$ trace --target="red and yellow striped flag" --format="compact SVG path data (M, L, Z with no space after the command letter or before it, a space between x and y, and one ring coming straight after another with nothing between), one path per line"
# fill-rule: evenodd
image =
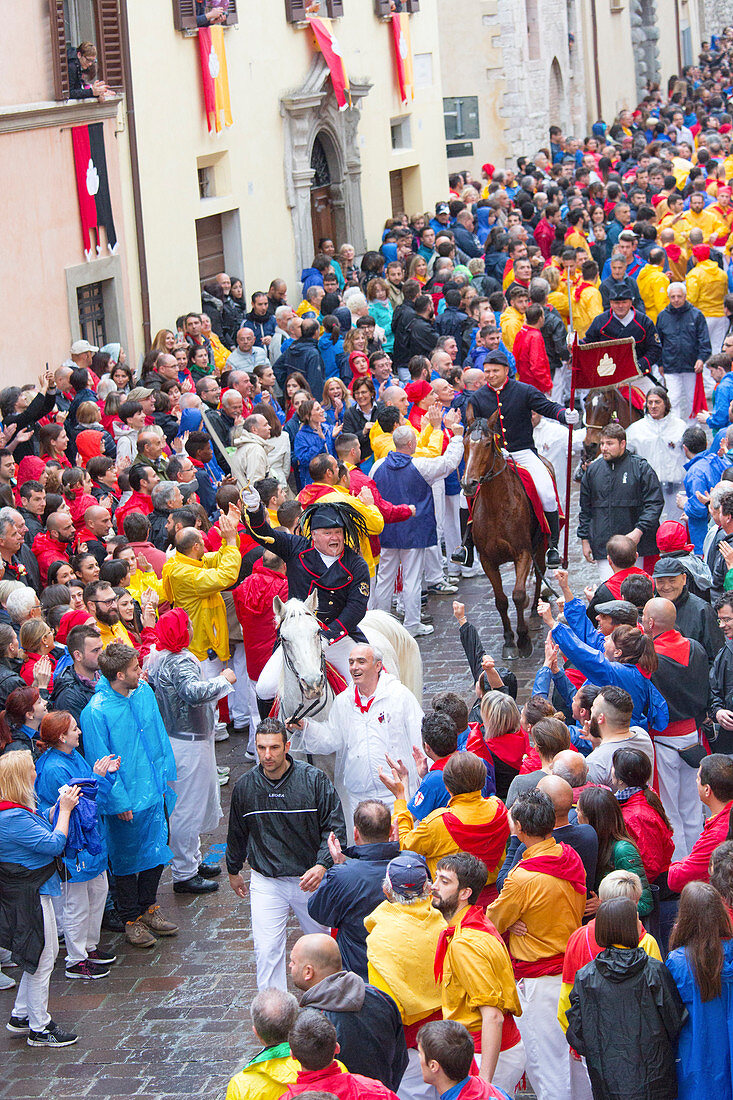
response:
M223 30L222 26L199 27L198 37L200 54L205 111L209 132L215 129L218 134L224 126L231 126L233 121L231 111L227 65Z
M314 34L317 46L321 51L330 71L335 96L338 107L342 110L351 105L350 89L349 80L344 60L338 40L334 32L331 20L322 18L308 16L308 22Z
M409 15L405 13L394 13L391 20L395 54L395 67L401 102L406 106L414 97L414 77L410 35Z

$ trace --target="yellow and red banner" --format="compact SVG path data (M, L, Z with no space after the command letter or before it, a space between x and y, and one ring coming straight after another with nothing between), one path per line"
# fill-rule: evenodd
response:
M395 69L401 102L405 107L414 97L414 78L409 21L409 14L403 13L393 13L391 19L395 58Z
M199 28L198 35L205 111L209 132L215 129L218 134L224 126L231 126L233 121L231 111L227 64L223 28L215 25L210 27Z
M317 46L320 50L329 68L336 100L338 106L341 111L351 104L349 80L339 42L334 32L331 20L323 18L308 16L308 23L314 34Z

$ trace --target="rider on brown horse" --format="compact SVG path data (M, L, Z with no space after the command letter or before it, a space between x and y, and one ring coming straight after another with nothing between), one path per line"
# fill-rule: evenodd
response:
M498 351L490 353L484 363L484 373L488 383L470 395L467 403L476 419L489 419L498 409L497 431L504 449L511 454L518 464L530 472L545 513L550 531L547 566L553 569L560 566L560 557L558 549L559 533L559 515L554 485L547 468L538 456L534 446L531 415L533 411L566 425L579 423L579 415L576 409L566 409L544 396L534 386L509 379L509 368L504 354Z

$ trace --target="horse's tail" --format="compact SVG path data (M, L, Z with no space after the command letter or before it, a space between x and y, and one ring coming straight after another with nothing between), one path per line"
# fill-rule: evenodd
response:
M371 626L387 639L393 648L397 659L400 679L422 706L422 660L420 650L416 641L404 627L390 614L381 610L369 609L362 623L363 628Z

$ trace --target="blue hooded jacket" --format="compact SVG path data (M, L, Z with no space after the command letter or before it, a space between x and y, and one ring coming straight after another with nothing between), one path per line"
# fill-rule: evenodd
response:
M675 948L669 954L665 962L688 1012L688 1017L678 1037L676 1066L677 1070L678 1100L706 1100L713 1097L717 1100L733 1100L733 941L725 939L722 943L723 953L722 987L720 996L706 1002L702 1001L699 987L694 976L686 947Z
M71 820L64 858L72 882L85 882L97 877L107 870L108 860L105 832L99 822L99 814L103 813L115 773L102 778L94 774L92 765L75 749L68 753L49 747L36 761L37 776L35 786L39 809L46 813L57 802L59 788L81 778L97 783L96 799L92 802L88 799L79 799L88 803L86 811L91 835L96 842L76 849L73 855L69 854L74 839ZM79 807L72 812L72 821ZM93 807L93 813L89 815L89 806Z

